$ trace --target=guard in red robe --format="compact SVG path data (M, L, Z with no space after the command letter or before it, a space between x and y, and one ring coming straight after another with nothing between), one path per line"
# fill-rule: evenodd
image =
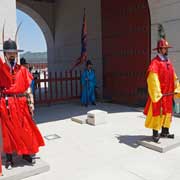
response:
M153 130L153 138L154 142L158 142L160 138L174 138L174 134L170 134L169 131L172 119L173 103L173 99L175 95L175 93L178 98L179 96L179 82L175 73L174 67L173 66L167 55L168 55L168 48L172 47L170 46L169 46L167 41L164 39L162 39L158 41L157 46L157 48L153 49L158 51L158 52L157 56L152 60L147 72L147 77L148 91L149 97L147 102L145 108L144 112L146 116L145 127L149 128ZM159 135L158 132L161 128L161 132Z
M33 78L31 74L26 68L18 64L17 63L17 54L20 50L17 49L16 42L10 39L3 43L4 61L0 58L0 119L2 131L3 150L6 154L6 161L5 168L10 169L14 166L13 160L12 153L17 153L18 155L22 155L23 159L27 160L30 163L35 163L35 161L31 155L35 154L39 151L39 147L44 145L44 141L36 125L33 120L28 107L27 100L25 93L29 87Z

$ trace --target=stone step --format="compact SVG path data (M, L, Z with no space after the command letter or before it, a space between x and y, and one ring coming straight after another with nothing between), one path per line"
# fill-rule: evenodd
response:
M39 158L36 157L36 164L32 165L31 165L20 157L16 156L18 157L13 158L13 159L15 166L11 170L7 170L4 166L5 162L5 159L2 160L3 165L2 170L3 176L0 176L0 180L20 180L26 178L42 173L49 171L50 167L48 163L45 162Z
M94 126L102 124L106 124L107 122L108 113L105 111L100 110L96 109L97 110L92 110L87 112L87 123L91 125L95 125Z
M156 151L163 153L164 153L168 151L176 148L180 146L180 137L175 137L175 139L164 138L160 138L159 142L157 143L156 143L152 141L152 137L145 137L147 138L143 138L143 139L138 141L138 145L139 144L143 146L153 150Z
M82 124L86 124L87 120L87 115L82 115L80 116L76 116L71 118L72 121Z

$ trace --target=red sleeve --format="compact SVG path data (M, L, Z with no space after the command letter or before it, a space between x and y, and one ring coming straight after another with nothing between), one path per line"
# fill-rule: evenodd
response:
M158 73L159 69L158 66L159 68L158 63L159 61L155 58L153 59L152 60L150 64L146 73L146 77L148 77L149 72Z
M19 72L20 70L20 72L18 76L16 76L16 90L20 93L24 93L30 86L33 78L32 74L28 71L29 70L24 67L25 66L20 66Z
M24 80L24 82L27 90L29 88L33 79L33 76L32 75L26 68L22 67L23 68Z
M12 84L10 88L6 90L6 93L16 94L19 93L24 93L30 86L31 82L33 78L33 76L31 74L25 67L21 66L20 65L18 72L16 74L15 79L15 83Z
M151 63L148 69L148 72L151 72L158 73L158 66L159 68L158 63L156 59L153 59L151 62Z
M0 56L0 87L2 87L9 88L11 85L11 75L8 68L6 64L4 63L3 62Z

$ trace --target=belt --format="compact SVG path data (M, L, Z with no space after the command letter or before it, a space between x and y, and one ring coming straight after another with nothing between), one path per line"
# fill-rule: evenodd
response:
M26 97L26 95L24 94L0 94L0 97L8 98L9 97L19 98L20 97Z

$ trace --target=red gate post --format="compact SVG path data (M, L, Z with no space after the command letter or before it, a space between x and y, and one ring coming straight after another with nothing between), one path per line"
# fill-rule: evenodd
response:
M37 102L36 97L37 99L36 94L36 89L35 84L37 84L37 82L35 78L34 81L34 88L33 95L35 104Z
M57 72L55 72L55 92L56 102L58 99L58 86L57 85L58 81L57 76Z
M65 76L66 88L66 97L65 97L67 100L68 96L68 74L66 70L65 72Z
M46 73L45 70L43 74L44 76L44 81L45 95L45 102L49 101L48 100L47 95L47 82Z
M37 87L39 91L39 102L41 103L42 102L42 98L41 85L40 72L38 74L37 85L39 86Z
M77 70L75 70L75 93L76 93L75 95L77 98L78 94L78 86L77 79L78 81L77 76Z
M60 72L60 96L62 100L63 98L63 83L62 76L62 72Z
M53 103L53 99L52 88L52 74L53 73L49 72L49 80L50 84L49 82L50 86L49 88L50 90L50 96L49 103L50 105L52 101Z
M82 91L82 90L81 77L81 73L82 75L81 71L81 69L79 73L80 75L79 79L80 81L79 80L80 88L80 95Z
M71 94L71 98L73 98L73 82L72 84L73 79L72 75L72 71L70 71L70 82Z

